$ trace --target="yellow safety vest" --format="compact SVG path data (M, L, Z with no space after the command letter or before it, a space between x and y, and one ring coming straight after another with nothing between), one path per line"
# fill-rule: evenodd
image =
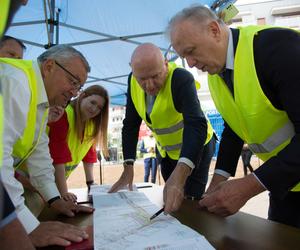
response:
M7 20L8 16L10 1L8 0L1 0L0 17L0 40L3 35ZM3 119L4 121L3 112L4 112L3 107L2 91L1 82L0 85L0 168L2 167L3 153Z
M4 30L6 26L8 16L9 12L10 2L9 0L1 0L0 3L0 7L1 5L0 10L0 38L1 38L4 32Z
M179 67L174 63L170 62L168 65L168 75L164 85L159 92L155 100L151 114L150 113L151 124L147 122L146 115L145 93L138 83L135 77L132 74L131 81L131 95L133 103L138 113L152 131L157 143L157 147L162 157L166 157L166 152L170 158L175 160L179 160L182 145L183 129L184 127L182 114L177 111L174 106L171 89L172 77L174 70ZM207 122L207 138L205 144L208 143L213 135L213 130L209 122Z
M66 109L67 116L69 127L68 131L67 140L68 146L71 154L72 160L71 162L65 163L65 168L66 178L68 178L73 170L75 169L80 162L85 156L94 143L94 139L90 139L92 135L95 128L94 123L90 120L88 121L85 128L84 137L83 141L80 140L77 135L75 128L75 113L73 107L69 104Z
M265 161L274 156L290 143L291 138L295 135L294 128L285 111L276 109L266 97L260 85L256 72L254 59L253 46L254 36L261 30L271 28L267 26L249 26L240 28L239 40L235 56L234 79L234 98L222 78L218 75L209 75L209 86L212 97L218 110L226 122L237 135L248 144L251 151L257 155L261 159ZM300 191L300 185L298 184L296 189L291 191Z
M27 77L30 90L31 94L30 105L29 110L27 116L27 121L25 129L23 134L16 142L13 147L13 151L12 155L20 159L20 161L14 167L24 171L24 172L28 172L27 167L23 163L30 155L34 150L39 141L40 138L44 130L43 131L44 126L43 125L46 119L47 115L47 110L44 114L42 121L42 125L37 138L34 142L35 128L37 112L37 82L35 72L32 63L32 61L6 58L0 58L0 62L8 64L13 66L23 71Z
M2 90L1 90L0 91L0 170L2 166L3 154L3 122L4 118L3 113L4 112L3 107ZM1 83L0 81L0 89L1 89Z

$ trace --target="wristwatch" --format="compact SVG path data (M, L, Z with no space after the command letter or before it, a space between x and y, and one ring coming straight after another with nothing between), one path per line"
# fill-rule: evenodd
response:
M48 205L48 207L51 207L51 204L55 201L61 199L61 197L60 196L56 196L47 201Z

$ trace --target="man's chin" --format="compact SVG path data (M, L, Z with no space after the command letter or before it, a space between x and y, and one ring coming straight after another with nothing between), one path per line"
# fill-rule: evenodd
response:
M214 69L208 69L207 72L208 74L213 75L221 73L222 70Z
M157 95L159 91L147 91L147 93L146 91L147 95L156 96Z

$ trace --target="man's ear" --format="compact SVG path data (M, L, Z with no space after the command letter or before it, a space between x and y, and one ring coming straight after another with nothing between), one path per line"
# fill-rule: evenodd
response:
M211 36L216 39L219 40L221 36L221 29L219 23L217 21L213 20L214 21L209 22L208 27L208 31Z
M45 77L52 73L54 69L55 65L55 61L52 59L48 59L42 63L41 67L42 75Z
M167 69L168 69L168 59L166 58L164 58L164 64Z

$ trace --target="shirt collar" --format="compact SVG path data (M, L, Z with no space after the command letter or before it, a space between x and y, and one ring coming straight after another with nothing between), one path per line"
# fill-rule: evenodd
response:
M33 61L33 70L34 68L37 84L37 99L38 97L37 104L40 105L44 105L47 107L49 107L49 104L47 94L45 88L43 79L41 73L40 67L37 61Z
M233 38L231 29L229 29L228 45L227 52L226 63L225 68L228 69L233 70L234 68L234 53L233 42Z

